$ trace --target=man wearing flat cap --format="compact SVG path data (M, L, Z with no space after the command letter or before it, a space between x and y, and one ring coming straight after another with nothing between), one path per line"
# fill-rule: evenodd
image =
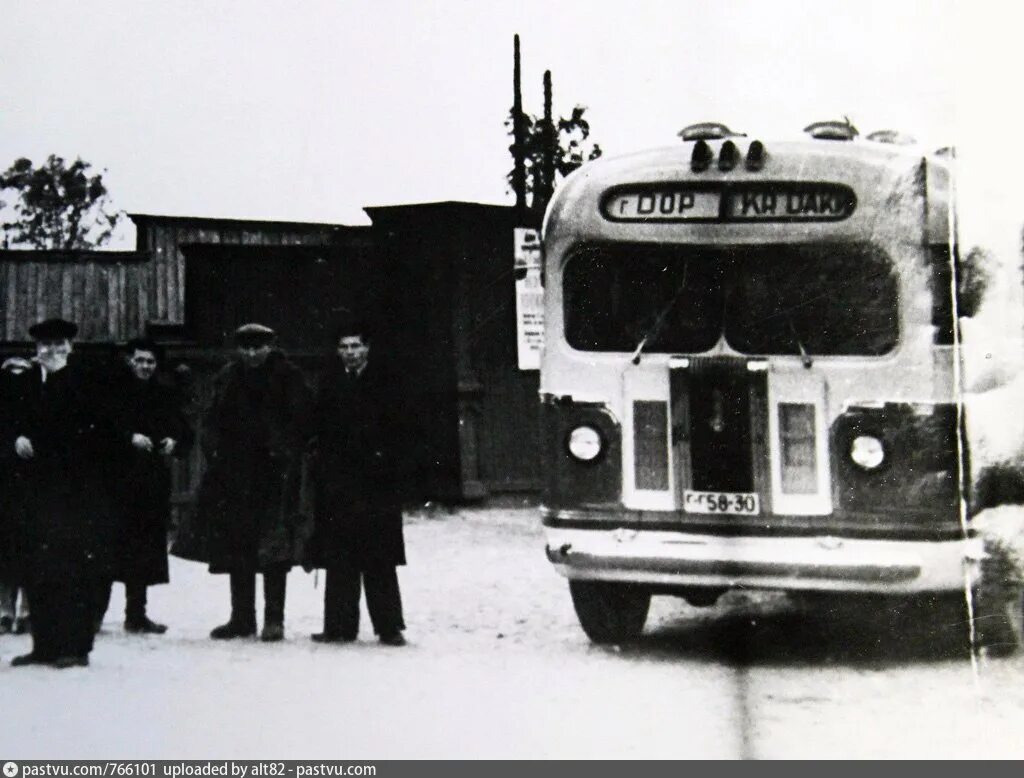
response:
M206 533L210 572L230 574L231 614L229 621L211 631L211 639L226 639L253 636L256 632L255 598L256 574L263 573L265 610L261 640L272 641L283 640L286 574L298 558L306 532L299 509L301 460L311 395L300 369L274 346L275 334L271 328L256 323L240 326L235 333L236 356L216 375L213 399L204 419L202 445L208 463L197 501L195 524Z
M4 427L3 454L14 457L21 470L23 487L21 537L23 578L32 607L33 651L12 661L15 666L46 664L57 667L87 666L94 639L94 604L99 582L109 576L109 552L112 524L109 496L113 475L109 464L117 459L120 443L112 413L111 393L96 371L90 372L72 358L72 340L78 331L75 324L59 319L48 319L29 329L37 350L32 367L17 379L16 416Z

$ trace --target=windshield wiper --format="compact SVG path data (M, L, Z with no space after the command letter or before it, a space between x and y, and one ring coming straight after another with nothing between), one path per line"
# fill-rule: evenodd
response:
M667 317L681 296L686 286L688 274L688 259L684 265L682 281L680 285L673 294L668 303L660 312L651 326L641 339L632 354L630 360L633 365L638 365L641 360L641 354L648 342L659 334Z
M805 368L810 368L813 364L813 359L804 346L796 329L791 313L788 310L786 314L788 324L797 345L802 358L802 363Z

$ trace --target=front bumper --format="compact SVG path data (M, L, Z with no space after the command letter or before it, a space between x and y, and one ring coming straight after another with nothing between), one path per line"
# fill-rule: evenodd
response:
M671 587L708 587L905 594L933 591L960 591L977 580L983 547L978 539L936 541L853 539L821 535L809 537L728 537L677 532L622 529L568 529L547 527L547 556L561 574L571 579L620 581Z

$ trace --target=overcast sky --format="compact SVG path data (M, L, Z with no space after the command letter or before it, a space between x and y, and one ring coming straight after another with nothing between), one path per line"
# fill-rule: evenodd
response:
M512 35L522 35L525 107L541 112L543 69L553 70L556 113L567 114L575 103L587 104L594 137L609 155L676 142L676 131L695 120L719 120L763 138L791 135L813 120L849 116L863 132L896 127L932 146L972 144L982 115L999 122L1021 117L1005 96L1019 100L1018 19L1008 18L1012 3L963 3L953 0L864 2L703 0L592 2L226 2L74 2L1 0L4 32L0 61L0 165L23 155L40 162L49 153L81 157L105 170L115 206L132 212L366 224L362 206L451 199L510 202L503 177L510 164L503 121L511 102ZM994 150L978 151L979 166L994 163ZM1020 133L999 134L1010 145Z

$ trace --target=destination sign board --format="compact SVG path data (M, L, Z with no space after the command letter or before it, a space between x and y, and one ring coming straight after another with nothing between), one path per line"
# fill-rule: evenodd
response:
M854 191L845 185L826 183L760 182L756 184L657 184L620 187L611 190L602 201L602 214L609 220L627 222L743 222L766 221L839 221L851 215L857 206Z

